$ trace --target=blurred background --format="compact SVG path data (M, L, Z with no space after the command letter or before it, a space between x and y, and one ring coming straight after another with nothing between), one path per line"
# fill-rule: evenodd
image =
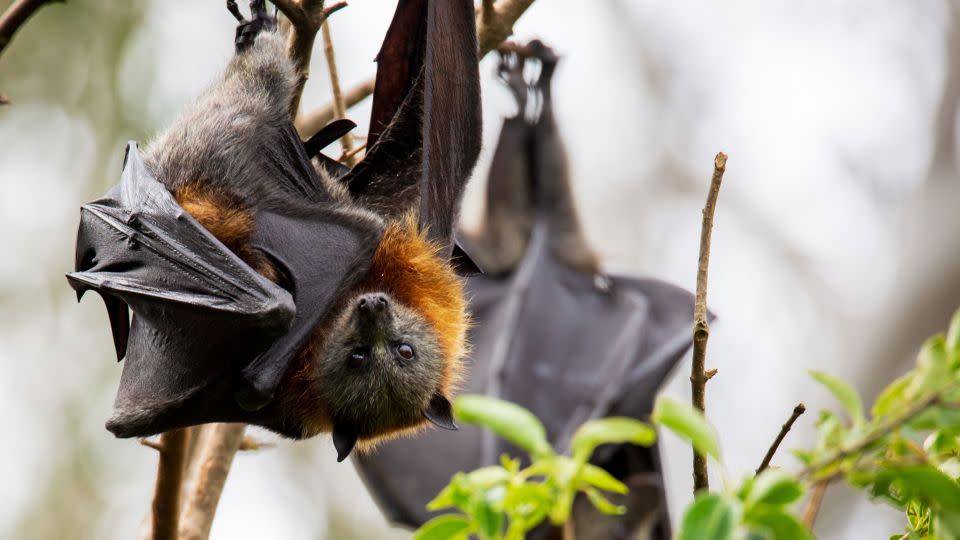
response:
M816 411L837 404L806 375L813 368L849 378L870 400L886 382L905 370L921 340L944 327L960 299L960 201L955 138L960 84L960 7L946 0L746 1L538 0L514 28L517 39L541 37L564 55L554 82L556 114L570 151L575 192L589 237L611 271L656 276L693 289L701 210L717 150L730 155L714 228L709 302L719 317L711 337L707 366L720 369L708 386L708 415L719 431L732 476L750 473L798 400L812 411L799 420L783 448L811 445ZM92 296L79 305L62 274L71 269L78 208L118 181L125 140L146 141L213 80L232 53L234 23L220 0L159 0L131 2L75 0L45 7L21 30L0 60L0 90L13 104L0 108L0 401L0 538L131 538L146 515L155 475L156 452L133 441L115 439L104 429L119 376L102 302ZM213 528L213 538L405 538L410 534L388 528L348 464L338 464L328 437L300 443L278 440L275 448L237 456ZM374 74L373 59L392 14L393 2L354 0L331 20L342 84L347 88ZM902 530L902 515L834 486L828 492L816 529L820 538L878 538ZM474 224L501 117L512 113L511 97L495 81L493 56L483 61L485 147L464 207L464 222ZM691 498L690 449L667 434L662 445L673 520ZM303 101L306 110L323 106L331 97L319 45ZM664 391L687 398L689 358ZM364 132L369 115L369 100L349 112ZM774 463L796 469L797 462L783 450Z

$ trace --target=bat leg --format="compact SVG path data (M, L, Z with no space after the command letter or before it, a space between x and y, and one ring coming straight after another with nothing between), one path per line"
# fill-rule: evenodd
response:
M239 18L239 10L236 5L235 1L227 1L227 8L240 22L236 30L235 45L237 52L243 51L252 45L257 35L264 31L272 31L276 29L277 23L276 18L270 15L267 10L265 4L265 0L252 0L250 3L251 19L248 21L243 20L241 15Z
M239 23L246 23L247 21L240 12L239 8L235 0L226 0L226 5L228 10L235 18Z

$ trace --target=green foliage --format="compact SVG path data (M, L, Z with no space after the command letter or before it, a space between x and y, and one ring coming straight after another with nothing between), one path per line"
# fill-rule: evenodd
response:
M662 396L657 399L652 418L654 423L664 426L691 443L694 448L700 453L711 456L718 460L720 459L720 449L718 439L714 430L706 420L701 412L691 406L668 397Z
M960 442L957 437L960 432L960 310L951 322L947 335L937 335L927 341L919 352L915 368L894 381L881 392L871 407L871 419L863 418L861 397L845 383L824 374L814 374L842 403L852 421L852 425L845 424L829 410L822 413L817 424L819 440L812 450L796 453L806 466L801 476L811 481L840 476L873 498L886 502L904 511L907 518L906 534L911 538L935 540L960 537Z
M767 469L758 476L746 478L736 492L710 493L699 492L694 502L687 510L680 525L680 540L706 539L717 540L732 540L741 538L779 540L810 540L812 536L790 511L790 507L804 495L804 489L800 481L794 476L776 469Z
M485 426L493 431L499 436L524 450L533 456L548 456L552 454L552 450L546 438L545 430L538 418L525 408L509 402L481 395L465 395L455 400L454 413L461 421Z
M603 493L627 494L627 487L603 469L587 462L595 449L602 444L629 443L648 446L654 443L657 433L649 426L631 418L607 418L586 422L576 431L571 442L572 456L556 454L546 438L545 430L539 420L523 407L494 398L467 394L457 399L454 405L455 415L460 421L484 426L526 451L530 455L531 464L523 469L519 460L502 455L500 465L484 467L468 473L457 473L449 483L426 507L432 511L457 511L432 519L415 533L414 540L425 540L480 538L484 540L520 540L530 530L547 519L558 526L568 520L575 496L582 492L600 512L615 515L625 513L625 508L609 501Z
M813 536L790 510L802 498L809 484L840 478L872 497L905 511L906 530L890 537L917 540L940 540L960 538L960 311L956 312L946 335L933 336L921 348L915 368L886 387L872 404L868 418L862 398L850 384L825 373L815 372L811 375L836 397L849 421L832 411L822 411L817 421L817 440L812 449L794 451L805 467L798 475L768 468L755 477L747 477L738 485L715 493L699 492L682 517L679 539L734 540L811 540ZM574 434L571 457L555 454L547 441L542 424L524 408L486 397L464 396L454 408L461 421L484 425L528 452L533 463L522 470L519 461L503 457L501 465L456 475L428 507L432 510L457 509L461 514L440 516L417 531L416 539L456 538L517 539L546 518L556 525L567 520L576 493L584 493L598 510L614 515L625 510L605 499L603 492L625 494L628 488L604 470L586 462L597 446L610 443L653 444L656 434L650 426L629 418L608 418L585 423ZM700 451L723 464L717 435L701 413L690 406L662 395L656 402L652 423L669 429Z

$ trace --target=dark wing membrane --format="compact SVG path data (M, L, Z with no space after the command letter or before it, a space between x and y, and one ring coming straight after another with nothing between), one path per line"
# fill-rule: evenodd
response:
M97 291L106 301L119 357L127 356L110 429L122 437L164 430L169 410L224 377L224 373L238 370L237 361L263 350L288 329L296 311L290 294L261 276L233 254L180 207L169 192L147 170L134 143L129 144L121 184L106 197L83 207L77 245L76 271L66 276L78 295L89 289ZM126 305L135 313L128 327Z
M282 378L293 359L342 293L363 277L367 271L374 251L380 242L382 231L380 226L374 219L341 211L335 208L319 206L301 214L263 211L257 215L257 229L251 245L265 253L280 266L291 283L297 310L291 329L242 370L246 383L237 396L241 406L249 410L261 409L271 401Z
M367 154L345 179L351 191L387 212L403 212L419 199L420 225L429 229L432 238L449 245L461 196L479 152L481 126L478 57L473 3L468 0L400 0L392 23L377 59L378 67Z
M292 123L286 122L274 137L262 137L258 152L261 158L262 174L263 178L306 202L322 204L329 204L333 200L318 177L305 147ZM342 123L333 123L332 132L347 127ZM263 133L271 133L265 129ZM324 135L331 135L328 131ZM314 140L315 145L320 143Z

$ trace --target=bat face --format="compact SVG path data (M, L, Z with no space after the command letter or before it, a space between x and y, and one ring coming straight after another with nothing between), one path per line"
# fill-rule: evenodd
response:
M329 330L318 363L316 384L324 402L331 404L329 412L335 425L349 425L361 439L417 425L425 420L423 413L440 384L444 357L435 332L422 316L390 295L379 292L360 294L347 304Z

